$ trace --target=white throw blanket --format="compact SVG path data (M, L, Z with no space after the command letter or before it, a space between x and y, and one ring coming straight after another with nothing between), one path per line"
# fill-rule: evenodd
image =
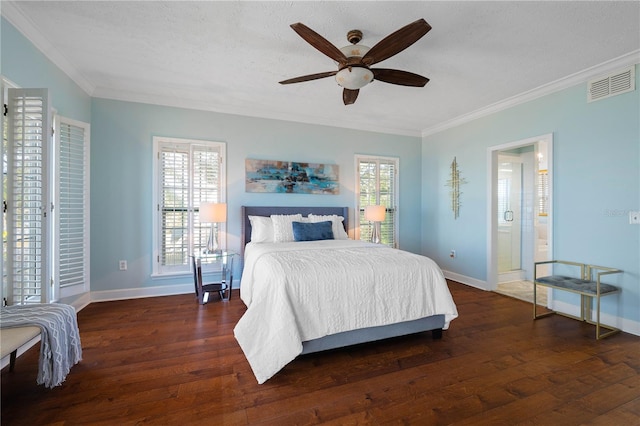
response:
M0 323L2 328L29 326L39 326L41 330L41 345L37 383L43 384L48 388L52 388L63 383L72 366L79 362L82 358L82 350L75 308L69 305L61 304L38 304L36 305L13 305L0 309Z
M241 297L248 308L234 329L235 336L243 350L259 383L266 381L302 352L302 342L345 331L391 324L441 314L445 315L445 329L458 313L441 270L432 260L426 257L380 245L350 240L325 240L308 242L248 244L245 250L245 263L241 285Z

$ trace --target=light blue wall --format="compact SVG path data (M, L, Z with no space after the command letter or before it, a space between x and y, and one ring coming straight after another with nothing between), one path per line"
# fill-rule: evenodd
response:
M91 98L70 78L48 59L28 40L3 18L0 19L1 49L0 74L20 87L27 88L49 88L52 105L60 115L77 120L90 123L91 119Z
M552 133L554 142L553 257L624 269L624 276L609 281L624 288L620 296L603 298L603 312L617 315L636 322L640 322L640 226L628 224L628 210L640 210L640 89L640 72L636 69L636 91L590 103L586 101L586 83L541 98L427 137L423 138L423 182L422 201L423 223L423 253L435 259L445 270L483 281L487 279L487 151L489 147ZM460 218L454 220L450 209L448 189L445 185L449 175L449 165L456 156L462 175L469 183L462 185ZM577 299L562 293L558 300L577 304ZM449 249L457 248L457 259L448 258Z
M242 205L326 205L354 207L354 158L356 154L370 154L398 157L400 161L400 222L399 239L403 249L419 253L421 246L419 227L420 198L421 154L421 141L419 137L399 136L199 111L95 98L92 103L91 194L91 257L92 291L134 288L188 282L192 277L177 279L154 279L150 277L152 265L152 137L159 136L226 142L227 156L228 249L240 251L240 210ZM244 189L245 158L271 159L331 163L339 165L341 186L339 195L264 194L246 193ZM128 260L128 271L117 270L120 258Z
M626 274L615 283L623 287L623 293L612 301L606 301L603 310L636 322L640 321L640 227L628 225L627 210L640 210L640 90L587 105L584 84L424 138L413 138L181 109L91 98L3 18L1 22L1 74L22 87L49 87L54 106L60 114L92 124L91 191L91 291L141 288L190 280L151 280L151 168L152 139L153 135L226 141L230 248L238 250L240 233L239 210L242 204L303 205L353 205L354 154L386 155L400 157L400 239L402 249L423 253L435 259L443 269L478 280L486 280L486 235L487 147L550 133L554 133L554 256L621 268ZM341 194L336 196L246 194L243 189L244 158L284 159L335 163L340 166ZM446 184L450 163L455 156L468 183L462 186L461 218L453 221ZM127 272L117 271L120 258L130 261ZM451 248L458 250L454 261L447 256Z
M6 21L2 18L2 42L1 74L21 87L46 87L50 89L53 105L61 115L91 123L91 291L104 291L191 282L191 277L158 280L151 279L152 185L152 136L162 136L220 141L227 143L228 248L239 251L241 228L239 214L241 205L313 205L354 206L354 155L368 154L398 157L400 161L400 218L399 241L403 249L419 253L421 247L420 234L414 231L419 227L420 198L421 148L420 138L384 134L245 117L192 110L91 98ZM248 194L244 192L244 162L246 158L254 158L333 163L340 166L340 195ZM128 261L128 271L118 271L118 263L122 259Z

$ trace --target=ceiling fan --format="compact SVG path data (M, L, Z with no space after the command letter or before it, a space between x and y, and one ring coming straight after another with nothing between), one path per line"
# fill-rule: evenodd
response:
M358 44L362 38L362 32L358 30L348 31L347 38L351 45L339 49L313 30L301 23L292 24L291 28L310 44L324 54L338 63L338 70L307 75L280 81L280 85L303 82L334 76L338 84L343 88L343 100L345 105L353 104L356 100L360 89L374 80L404 86L423 87L430 80L420 75L401 70L382 68L370 68L370 66L394 56L417 41L431 30L431 26L423 19L419 19L387 36L371 48Z

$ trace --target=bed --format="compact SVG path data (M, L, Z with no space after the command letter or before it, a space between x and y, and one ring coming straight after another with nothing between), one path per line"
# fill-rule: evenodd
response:
M234 329L234 333L259 383L264 383L299 355L306 354L431 330L435 339L440 337L458 313L441 270L431 259L381 245L347 239L348 207L278 207L242 206L243 271L240 292L247 309ZM282 235L283 228L288 233L293 225L296 239L302 235L302 241L291 241L291 235ZM314 234L319 228L327 232L330 226L332 232L316 240ZM275 235L262 235L265 229L273 229ZM313 231L309 241L305 241L309 228Z

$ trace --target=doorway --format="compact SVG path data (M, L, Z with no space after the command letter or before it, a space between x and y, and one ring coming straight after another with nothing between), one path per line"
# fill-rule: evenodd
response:
M498 249L498 283L524 279L522 252L523 241L522 206L524 199L522 183L523 179L523 163L521 155L517 153L509 153L501 150L498 154L497 209L498 219L497 239Z
M551 228L552 224L551 195L552 134L514 142L489 148L489 200L488 253L488 289L531 302L533 298L533 273L534 262L551 259ZM538 292L538 303L546 306L550 302L545 292ZM544 273L543 268L539 268L539 273Z

